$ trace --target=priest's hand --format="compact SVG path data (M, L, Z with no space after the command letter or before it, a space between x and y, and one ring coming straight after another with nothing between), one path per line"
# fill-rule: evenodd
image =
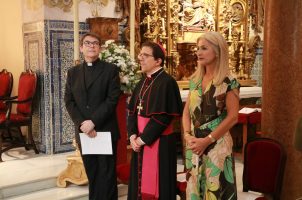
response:
M137 135L135 134L131 136L130 139L130 143L132 148L135 152L139 152L140 151L140 147L142 147L138 144L136 138L137 140Z
M95 130L94 129L88 133L87 134L88 137L93 138L97 136L97 134Z
M95 125L94 124L92 121L93 120L86 120L82 122L80 128L80 129L82 132L87 134L93 130L94 130Z

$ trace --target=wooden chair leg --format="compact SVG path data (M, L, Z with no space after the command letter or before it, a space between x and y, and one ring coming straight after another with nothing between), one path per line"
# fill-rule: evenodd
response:
M24 146L24 148L28 151L29 149L27 145L26 141L23 135L22 134L21 127L17 126L19 127L17 127L20 139L20 142L16 141L18 142L14 141L16 142L12 143L12 148L14 148L20 146ZM6 129L9 131L7 132L10 132L10 128ZM18 139L17 137L16 139Z
M8 140L6 139L13 140L13 138L11 134L11 133L4 129L2 131L1 129L2 134L1 138L2 136L3 141L4 141Z
M2 140L3 142L2 137L2 132L0 129L0 162L3 162L2 157Z
M247 142L247 123L244 123L243 126L243 134L242 149L241 153L242 155L242 161L244 161L244 149Z
M33 146L33 148L36 154L39 154L39 152L37 148L36 147L35 143L33 139L32 132L32 126L30 126L32 125L28 126L28 136L32 146Z

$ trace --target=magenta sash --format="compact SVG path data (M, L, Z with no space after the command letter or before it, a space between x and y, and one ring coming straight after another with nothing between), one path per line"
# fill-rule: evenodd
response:
M155 200L159 198L159 158L158 154L159 146L159 139L157 139L151 146L144 145L144 148L142 162L142 169L141 186L141 190L142 200L153 199ZM146 118L138 115L138 129L139 133L142 133L150 118ZM162 134L163 135L167 135L172 133L173 131L172 122L165 130Z

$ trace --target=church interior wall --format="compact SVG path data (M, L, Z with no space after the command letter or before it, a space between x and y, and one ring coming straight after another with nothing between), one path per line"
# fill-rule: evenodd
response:
M25 1L22 4L22 11L23 9L22 17L23 23L27 23L32 22L39 21L47 19L48 20L59 20L72 21L74 20L73 15L73 8L69 6L65 8L54 7L50 7L46 5L43 5L42 1L36 1L31 3L30 1ZM101 6L93 6L84 1L79 1L79 22L85 22L87 18L92 18L95 14L96 9L98 17L119 18L121 14L114 12L115 6L115 1L108 1L108 5L100 7ZM20 1L22 0L17 0Z
M67 69L73 65L73 10L71 6L64 9L47 5L43 5L43 1L29 1L13 0L6 3L6 16L15 15L15 11L19 13L18 23L10 24L6 31L6 35L0 39L2 41L10 41L10 32L18 32L20 36L19 42L15 45L3 44L9 47L17 53L11 53L9 54L20 56L21 60L16 72L12 74L16 77L25 69L30 68L38 73L39 79L39 84L33 118L34 136L42 152L52 154L72 150L73 127L65 108L63 99L65 80L65 76ZM118 18L121 14L114 11L115 5L115 1L108 1L108 5L103 7L94 7L83 0L79 2L79 12L80 30L82 34L89 29L87 24L85 23L86 19L94 17L96 13L102 17ZM262 66L262 52L260 48L255 64L259 66L254 67L255 80L261 80L261 74L259 74ZM11 29L12 25L18 27L18 31ZM2 54L5 58L9 58L6 54L7 51ZM15 78L15 85L17 85L18 78ZM23 50L20 52L16 52L16 49ZM8 67L9 72L14 68ZM2 16L1 20L6 18Z
M39 143L39 147L42 152L61 153L59 152L69 151L73 149L71 145L74 131L72 122L70 120L63 102L64 90L67 70L73 65L73 22L58 20L44 20L43 24L39 22L24 24L24 30L29 30L24 32L24 38L26 53L26 63L38 74L39 80L39 84L33 118L33 131L34 136ZM88 31L88 24L81 22L79 30L81 34ZM36 31L29 29L32 27L37 27ZM38 48L31 48L31 46L35 46ZM35 57L31 55L40 55ZM38 59L42 57L44 59Z
M24 55L23 44L22 27L21 0L12 0L8 1L1 1L0 6L0 47L1 45L0 52L0 69L6 68L8 71L12 72L14 79L14 85L12 95L16 95L17 93L18 78L20 74L24 69Z
M26 4L23 10L25 14L23 18L26 23L23 25L25 45L25 66L35 70L39 76L39 84L36 108L33 117L34 136L38 143L41 151L50 154L63 152L73 150L72 142L74 137L74 131L73 124L68 115L63 100L66 75L67 70L73 66L74 58L73 51L74 41L73 12L72 7L64 11L56 7L51 8L47 6L41 6L42 12L37 9L36 14L34 9L28 9ZM90 30L85 18L92 18L91 6L84 2L80 2L79 8L80 35ZM114 2L110 2L104 11L103 8L100 16L116 18L114 11ZM36 19L31 17L43 12L44 20L29 22L32 19Z
M39 100L34 111L34 130L35 140L38 140L40 151L49 154L67 151L72 149L71 143L73 138L73 127L66 112L62 98L65 81L64 76L67 69L72 66L73 60L73 13L72 9L68 12L63 12L62 9L32 4L28 6L23 2L34 2L38 3L40 1L20 0L11 0L7 1L1 1L0 6L0 69L5 68L12 72L14 77L14 86L12 95L17 95L18 76L29 64L39 75L39 93L36 98ZM285 188L283 192L291 190L292 196L297 196L302 193L299 187L301 180L296 178L297 172L292 172L298 168L300 173L301 168L296 167L287 172L285 182ZM80 32L82 33L88 30L87 24L85 22L86 18L93 17L90 5L81 0L79 7ZM258 85L262 85L262 70L263 48L257 48L255 64L252 73L252 78L257 81ZM279 130L276 121L282 121L285 113L289 113L287 109L286 111L277 115L281 120L275 120L271 112L266 112L272 116L265 121L267 125L266 130L271 133L272 128ZM114 12L114 1L109 1L109 4L105 7L100 8L99 15L103 17L118 17L119 15ZM301 154L290 149L289 166L293 166L301 160ZM284 128L282 134L287 133L283 136L274 133L273 135L285 137L291 135L286 140L287 149L292 145L291 136L292 132ZM266 109L273 106L271 106L272 99L267 92ZM269 69L271 73L266 73L266 80L276 71L273 64ZM273 105L274 113L283 105L278 102ZM270 60L276 59L275 64L284 70L284 65L280 65L281 62L277 62L279 55ZM287 90L282 87L288 86L285 83L284 86L280 87L283 91L275 90L280 93ZM295 108L296 115L300 114L301 109ZM37 29L29 29L28 33L26 28L31 26L32 25ZM284 76L283 71L280 69L279 78ZM280 45L282 51L289 44L285 45ZM275 101L282 100L285 98L275 98ZM299 65L295 62L295 68L299 69ZM298 102L300 96L294 98ZM282 2L284 8L287 4ZM259 34L262 41L263 35ZM286 108L291 108L289 103ZM296 75L302 73L290 73ZM282 21L287 18L282 17ZM269 90L273 91L276 87ZM283 41L279 39L275 41ZM283 63L287 63L286 59ZM283 199L287 199L285 195ZM276 78L277 81L281 80Z
M14 90L12 95L17 95L18 78L21 72L29 68L38 73L38 83L37 94L35 98L35 105L33 117L33 134L41 152L49 154L64 152L73 150L72 141L74 137L73 125L68 116L63 100L65 81L65 77L67 69L73 66L73 49L74 43L73 20L73 11L71 6L68 11L55 7L50 7L42 4L43 1L29 1L13 0L2 3L0 11L1 15L0 22L1 22L0 41L1 46L6 48L1 48L0 67L4 68L13 73L14 79ZM80 35L89 30L86 18L94 17L96 9L92 12L92 6L81 0L79 7ZM103 7L97 7L97 12L98 16L102 17L119 18L119 14L114 11L115 5L115 1L109 1L107 6Z

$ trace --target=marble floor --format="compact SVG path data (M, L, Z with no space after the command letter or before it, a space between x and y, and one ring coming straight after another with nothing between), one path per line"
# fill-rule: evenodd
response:
M73 152L51 155L40 154L36 155L32 150L28 151L24 150L24 148L18 148L9 151L2 154L2 159L5 161L0 163L0 199L21 200L47 199L51 200L62 199L80 199L82 200L87 199L87 195L88 191L87 186L81 186L71 185L66 188L56 188L56 178L60 172L64 170L67 165L66 156L73 154ZM241 161L236 159L236 176L238 195L238 200L253 200L260 195L256 193L246 193L242 192L242 175L243 165ZM127 186L123 185L119 185L119 200L125 200L126 198Z

